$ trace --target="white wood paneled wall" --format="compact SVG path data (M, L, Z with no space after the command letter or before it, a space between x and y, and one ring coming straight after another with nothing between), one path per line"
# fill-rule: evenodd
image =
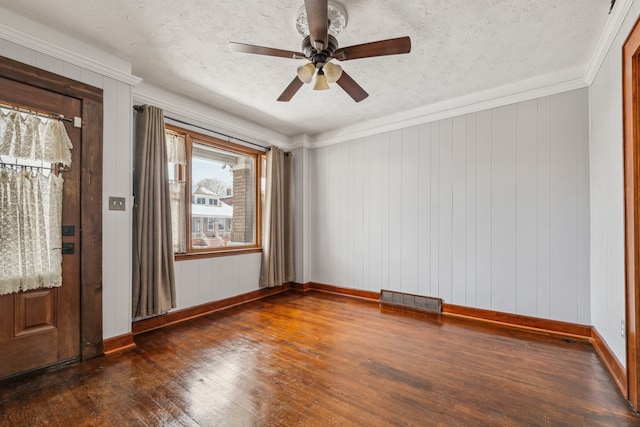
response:
M622 89L622 47L628 35L640 14L640 2L635 1L632 5L589 90L590 104L590 130L591 218L591 307L592 323L605 340L620 362L626 366L626 343L620 323L625 321L625 278L623 144Z
M310 210L309 205L311 193L309 187L311 180L309 163L311 154L311 150L307 148L296 148L291 154L293 157L293 171L294 201L294 267L296 276L295 281L298 283L305 283L309 282L309 245L310 241L309 232L309 220Z
M346 287L377 291L384 289L440 297L449 303L585 324L590 324L588 107L587 90L581 89L503 107L421 125L313 150L311 158L310 273L312 281Z
M180 261L175 263L177 309L182 309L250 292L259 289L258 280L260 271L261 253L251 254L201 259L195 260Z
M108 338L131 332L131 222L130 199L132 184L132 134L131 86L69 63L35 51L0 38L0 52L2 56L103 89L104 102L103 177L103 337ZM109 195L128 197L128 206L125 212L107 210Z

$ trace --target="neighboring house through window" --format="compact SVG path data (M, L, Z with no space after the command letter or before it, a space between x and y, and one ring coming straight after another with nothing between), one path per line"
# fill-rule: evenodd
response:
M185 191L192 193L184 196L185 203L184 240L185 256L196 254L203 255L208 253L215 254L227 251L237 252L247 250L252 251L260 248L261 201L260 182L262 175L264 152L173 126L167 125L167 133L184 137L187 155L186 164L169 164L170 175L185 180Z

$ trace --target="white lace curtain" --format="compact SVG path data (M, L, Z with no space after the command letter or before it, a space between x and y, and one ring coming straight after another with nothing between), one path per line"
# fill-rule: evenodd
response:
M167 151L167 161L169 164L169 168L173 168L173 177L175 178L170 180L170 198L172 225L173 249L173 253L186 253L185 195L185 182L182 180L178 180L176 165L186 165L186 156L185 139L184 135L176 134L170 131L166 131L165 136Z
M185 236L186 232L185 221L185 204L184 200L185 196L185 182L177 181L170 181L169 186L172 224L173 250L174 253L186 253L186 240Z
M165 133L167 152L167 160L169 163L182 164L186 164L186 158L185 139L184 135L176 134L172 132L167 132Z
M22 113L17 111L0 109L0 156L6 156L26 160L42 161L48 163L61 163L65 165L71 165L71 151L72 145L62 121L43 118L36 115Z
M0 173L0 295L45 287L53 287L62 285L61 270L61 223L63 178L43 168L28 166L20 166L21 161L40 161L45 167L59 162L68 167L71 163L71 143L62 122L16 111L0 109L0 159L13 158L12 165L1 164Z

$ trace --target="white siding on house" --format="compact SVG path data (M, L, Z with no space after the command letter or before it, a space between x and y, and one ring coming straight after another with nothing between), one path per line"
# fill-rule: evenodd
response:
M580 89L559 94L316 149L311 152L311 251L314 255L310 260L311 281L373 291L387 289L440 297L451 303L585 324L589 324L589 210L587 89Z
M624 211L622 89L622 47L626 38L640 14L640 2L634 1L589 90L590 124L590 142L589 149L590 171L590 229L591 243L590 248L591 316L592 322L622 364L626 365L625 339L621 334L621 323L625 318Z

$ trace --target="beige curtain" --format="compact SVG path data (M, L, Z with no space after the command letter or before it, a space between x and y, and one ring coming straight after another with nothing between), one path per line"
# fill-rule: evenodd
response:
M164 313L176 306L175 280L170 197L163 111L158 108L146 105L137 113L136 128L136 142L134 181L134 194L135 198L133 228L133 281L132 312L134 317L145 317Z
M293 257L293 229L292 206L292 166L291 157L282 150L276 147L272 147L267 154L266 177L266 190L263 217L263 245L261 269L259 283L261 287L271 287L280 286L295 279Z

